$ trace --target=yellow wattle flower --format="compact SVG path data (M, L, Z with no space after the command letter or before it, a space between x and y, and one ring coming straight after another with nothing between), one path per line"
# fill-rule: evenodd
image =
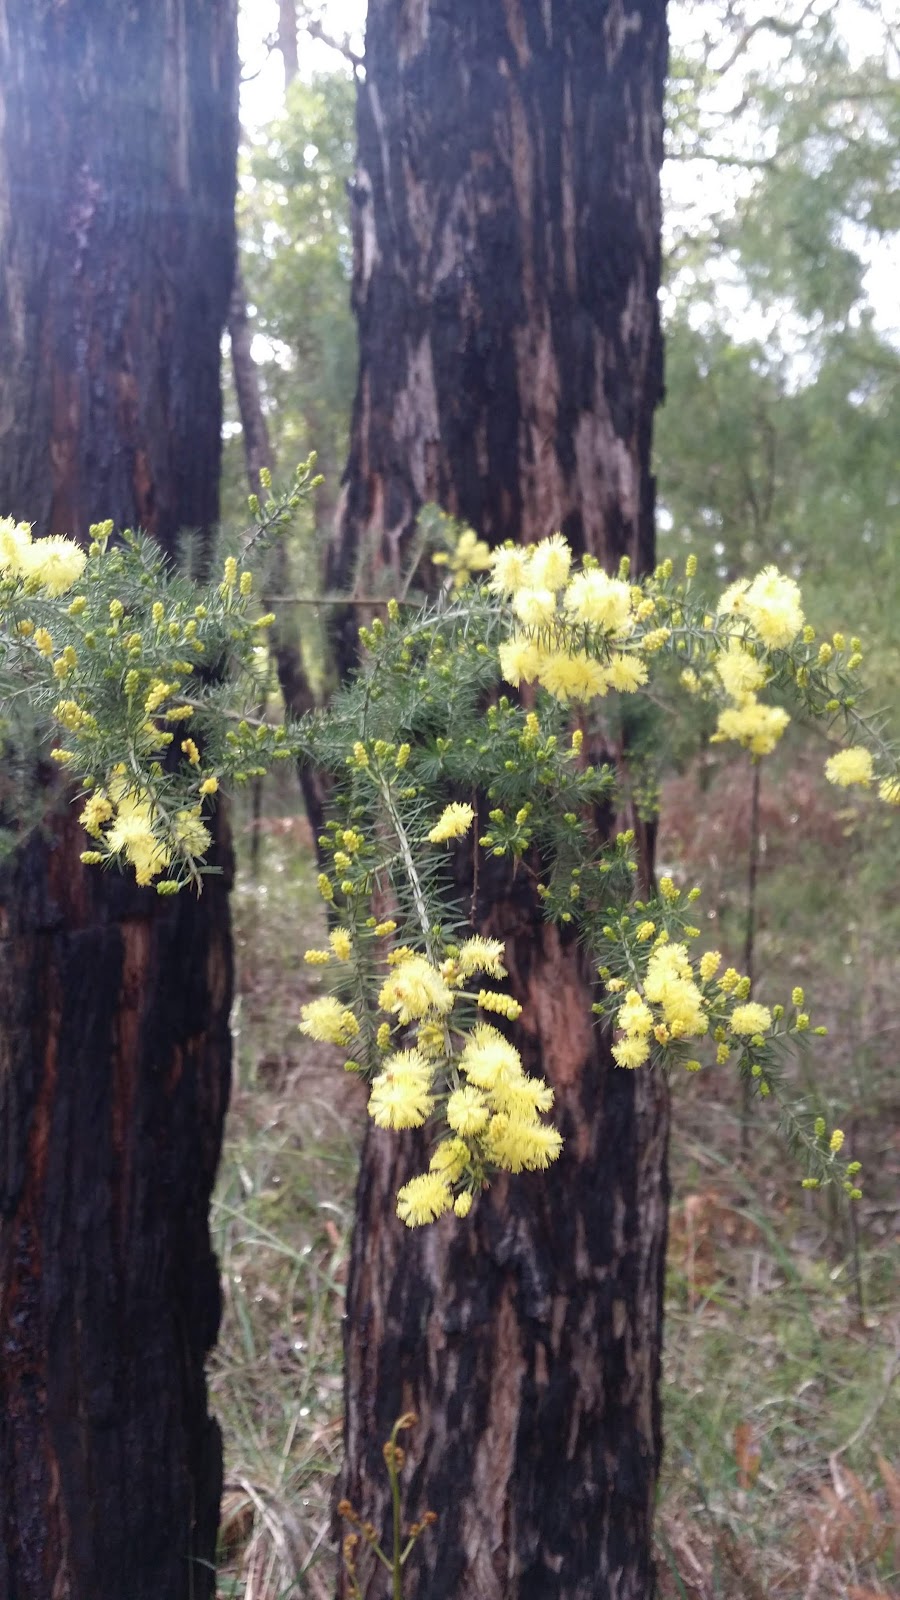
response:
M765 1033L772 1025L772 1014L769 1008L755 1002L748 1002L734 1008L730 1020L730 1027L732 1032L739 1035L752 1035Z
M562 649L543 651L538 670L541 684L560 702L585 701L606 695L609 686L608 673L600 662L592 658L584 651L570 652Z
M429 1171L412 1179L398 1191L396 1211L398 1217L409 1227L423 1225L434 1221L452 1207L453 1201L451 1189L443 1176Z
M463 836L470 828L474 819L474 810L470 805L463 803L451 803L445 808L437 822L427 835L431 843L442 843Z
M319 1042L343 1045L349 1044L359 1033L359 1025L354 1014L334 997L326 996L308 1003L302 1007L299 1027L300 1031Z
M49 596L56 598L67 592L82 575L87 561L86 553L73 541L62 536L49 536L29 543L23 547L20 557L19 573L25 578L35 579Z
M492 576L488 586L496 593L509 596L530 585L530 551L518 546L506 545L494 551L492 558Z
M613 635L622 635L632 627L632 591L628 584L619 579L612 578L600 568L578 573L571 581L564 596L564 607L574 622L594 625Z
M422 1126L433 1108L433 1099L431 1093L431 1068L426 1058L414 1050L394 1054L386 1060L382 1069L373 1081L367 1109L378 1127L399 1129Z
M800 590L796 582L778 571L773 565L765 568L751 581L742 598L741 611L759 637L771 648L784 648L791 644L803 627L805 621Z
M424 957L417 955L406 955L393 969L380 990L379 1003L381 1009L397 1016L403 1026L433 1011L443 1015L449 1012L454 1004L454 996L440 972Z
M838 752L827 760L825 767L825 776L829 782L840 787L859 785L867 787L871 784L874 774L874 764L871 752L862 746L855 746Z
M761 703L753 695L747 695L742 704L723 709L719 714L716 732L712 741L735 740L757 757L772 753L790 721L788 713L782 708Z
M546 589L554 593L564 587L568 580L572 557L571 549L561 534L555 534L529 548L529 585L535 589Z

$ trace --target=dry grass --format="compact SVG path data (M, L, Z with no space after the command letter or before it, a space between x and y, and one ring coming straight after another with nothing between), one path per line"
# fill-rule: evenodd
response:
M900 1019L900 911L891 898L892 865L880 840L864 845L854 813L840 814L800 750L783 785L766 779L756 956L759 993L805 983L833 1037L798 1075L796 1089L849 1131L868 1179L855 1234L827 1197L799 1192L797 1175L760 1113L752 1119L749 1160L742 1162L740 1097L724 1068L697 1075L676 1096L665 1376L666 1457L657 1526L661 1600L896 1600L900 1567L900 1423L896 1403L900 1334L896 1281L900 1123L893 1070ZM213 1403L226 1431L226 1482L220 1600L287 1600L331 1594L334 1561L329 1498L341 1448L340 1325L361 1107L358 1086L321 1047L306 1047L295 1029L299 1005L322 981L301 959L323 928L305 829L293 817L267 822L258 883L242 871L236 896L241 998L236 1016L238 1074L214 1219L226 1293L222 1338L212 1371ZM741 965L749 796L746 770L734 765L706 789L693 774L669 786L660 851L666 865L703 883L710 941ZM271 800L276 813L294 804L285 793Z

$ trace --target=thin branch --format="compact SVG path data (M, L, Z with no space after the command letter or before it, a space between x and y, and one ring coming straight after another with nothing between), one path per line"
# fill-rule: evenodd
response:
M319 41L340 54L350 63L355 71L364 68L365 62L364 57L353 51L346 39L342 41L327 33L318 20L310 19L302 24L309 36Z

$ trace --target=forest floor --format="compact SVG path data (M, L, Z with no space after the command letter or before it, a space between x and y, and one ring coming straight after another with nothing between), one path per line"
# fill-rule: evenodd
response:
M656 1524L660 1600L887 1600L900 1594L900 1312L896 1292L900 1109L894 1073L900 1036L900 917L887 838L874 837L815 775L822 763L799 750L779 782L767 772L760 800L760 860L754 962L759 997L801 984L830 1036L798 1072L797 1091L841 1127L864 1165L865 1197L850 1217L831 1197L800 1190L798 1170L759 1107L743 1122L739 1090L723 1068L708 1069L678 1086L674 1107L664 1400L666 1455ZM358 1081L342 1073L340 1055L307 1045L296 1029L300 1004L321 989L322 977L302 963L302 949L320 941L324 925L307 829L288 795L269 792L254 871L247 827L237 826L239 873L234 901L239 974L235 1015L235 1083L213 1221L226 1309L211 1372L212 1405L224 1428L226 1460L219 1600L326 1600L333 1592L332 1486L341 1451L341 1320L363 1099ZM696 769L666 786L659 846L660 869L703 884L710 943L744 967L747 861L751 822L750 778L745 766Z

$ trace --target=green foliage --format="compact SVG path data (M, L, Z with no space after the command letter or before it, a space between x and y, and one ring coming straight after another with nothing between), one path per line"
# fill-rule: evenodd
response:
M325 483L319 498L319 517L332 505L345 460L356 362L355 331L350 306L351 248L347 186L354 170L353 81L346 72L339 71L292 83L284 109L246 153L239 206L242 269L257 338L257 369L274 456L283 463L298 460L316 446ZM236 518L243 504L240 438L234 433L228 445L226 514Z
M900 103L896 39L875 8L830 7L821 15L798 3L773 14L711 3L675 15L678 42L671 81L672 148L666 402L656 422L656 458L663 527L661 549L713 554L723 577L773 559L802 579L808 612L816 625L830 630L850 611L867 645L878 649L878 695L895 695L900 679L895 624L900 578L896 555L900 529L900 470L895 443L900 422L900 357L883 268L898 244L896 157Z
M345 1050L347 1067L370 1083L369 1114L384 1128L436 1125L440 1137L428 1170L403 1185L397 1211L412 1226L452 1207L463 1217L495 1171L545 1168L560 1152L560 1135L543 1119L554 1099L548 1085L525 1074L518 1050L487 1018L518 1018L519 1001L486 983L506 977L503 941L481 937L460 900L455 840L490 864L527 872L533 908L584 943L606 990L593 1009L617 1030L613 1055L620 1067L699 1070L698 1045L709 1037L721 1062L731 1059L752 1093L780 1097L784 1052L805 1044L811 1027L801 990L772 1008L750 999L750 978L721 967L716 951L693 961L689 895L664 878L653 896L628 831L611 840L597 819L626 804L628 785L612 762L608 705L674 695L713 702L719 712L713 742L735 741L758 760L774 751L790 719L783 700L827 724L841 723L856 742L828 758L825 774L839 787L877 785L884 802L900 801L894 752L859 706L855 680L862 660L857 639L814 640L795 583L772 568L728 588L714 613L696 587L694 558L679 582L667 562L639 586L609 576L589 558L573 573L571 551L559 535L527 550L506 546L492 556L490 584L449 583L435 602L402 606L394 599L361 635L364 665L329 708L284 728L247 715L263 618L251 616L252 571L228 555L220 582L201 584L169 571L151 544L128 532L115 546L100 527L87 557L63 540L32 543L26 527L2 526L1 644L8 683L27 683L33 703L66 739L52 754L84 784L88 863L128 862L140 882L173 893L198 872L210 838L201 814L223 780L246 781L280 759L299 754L334 774L334 814L319 842L328 865L318 882L335 920L327 948L306 952L307 963L336 966L334 992L304 1007L301 1031ZM805 1155L811 1185L838 1177L855 1197L857 1164L839 1160L844 1134L781 1101L785 1134ZM288 498L270 500L242 554L249 560L301 505L310 481L308 465ZM533 682L534 710L505 691ZM651 786L643 769L638 783L646 808Z

